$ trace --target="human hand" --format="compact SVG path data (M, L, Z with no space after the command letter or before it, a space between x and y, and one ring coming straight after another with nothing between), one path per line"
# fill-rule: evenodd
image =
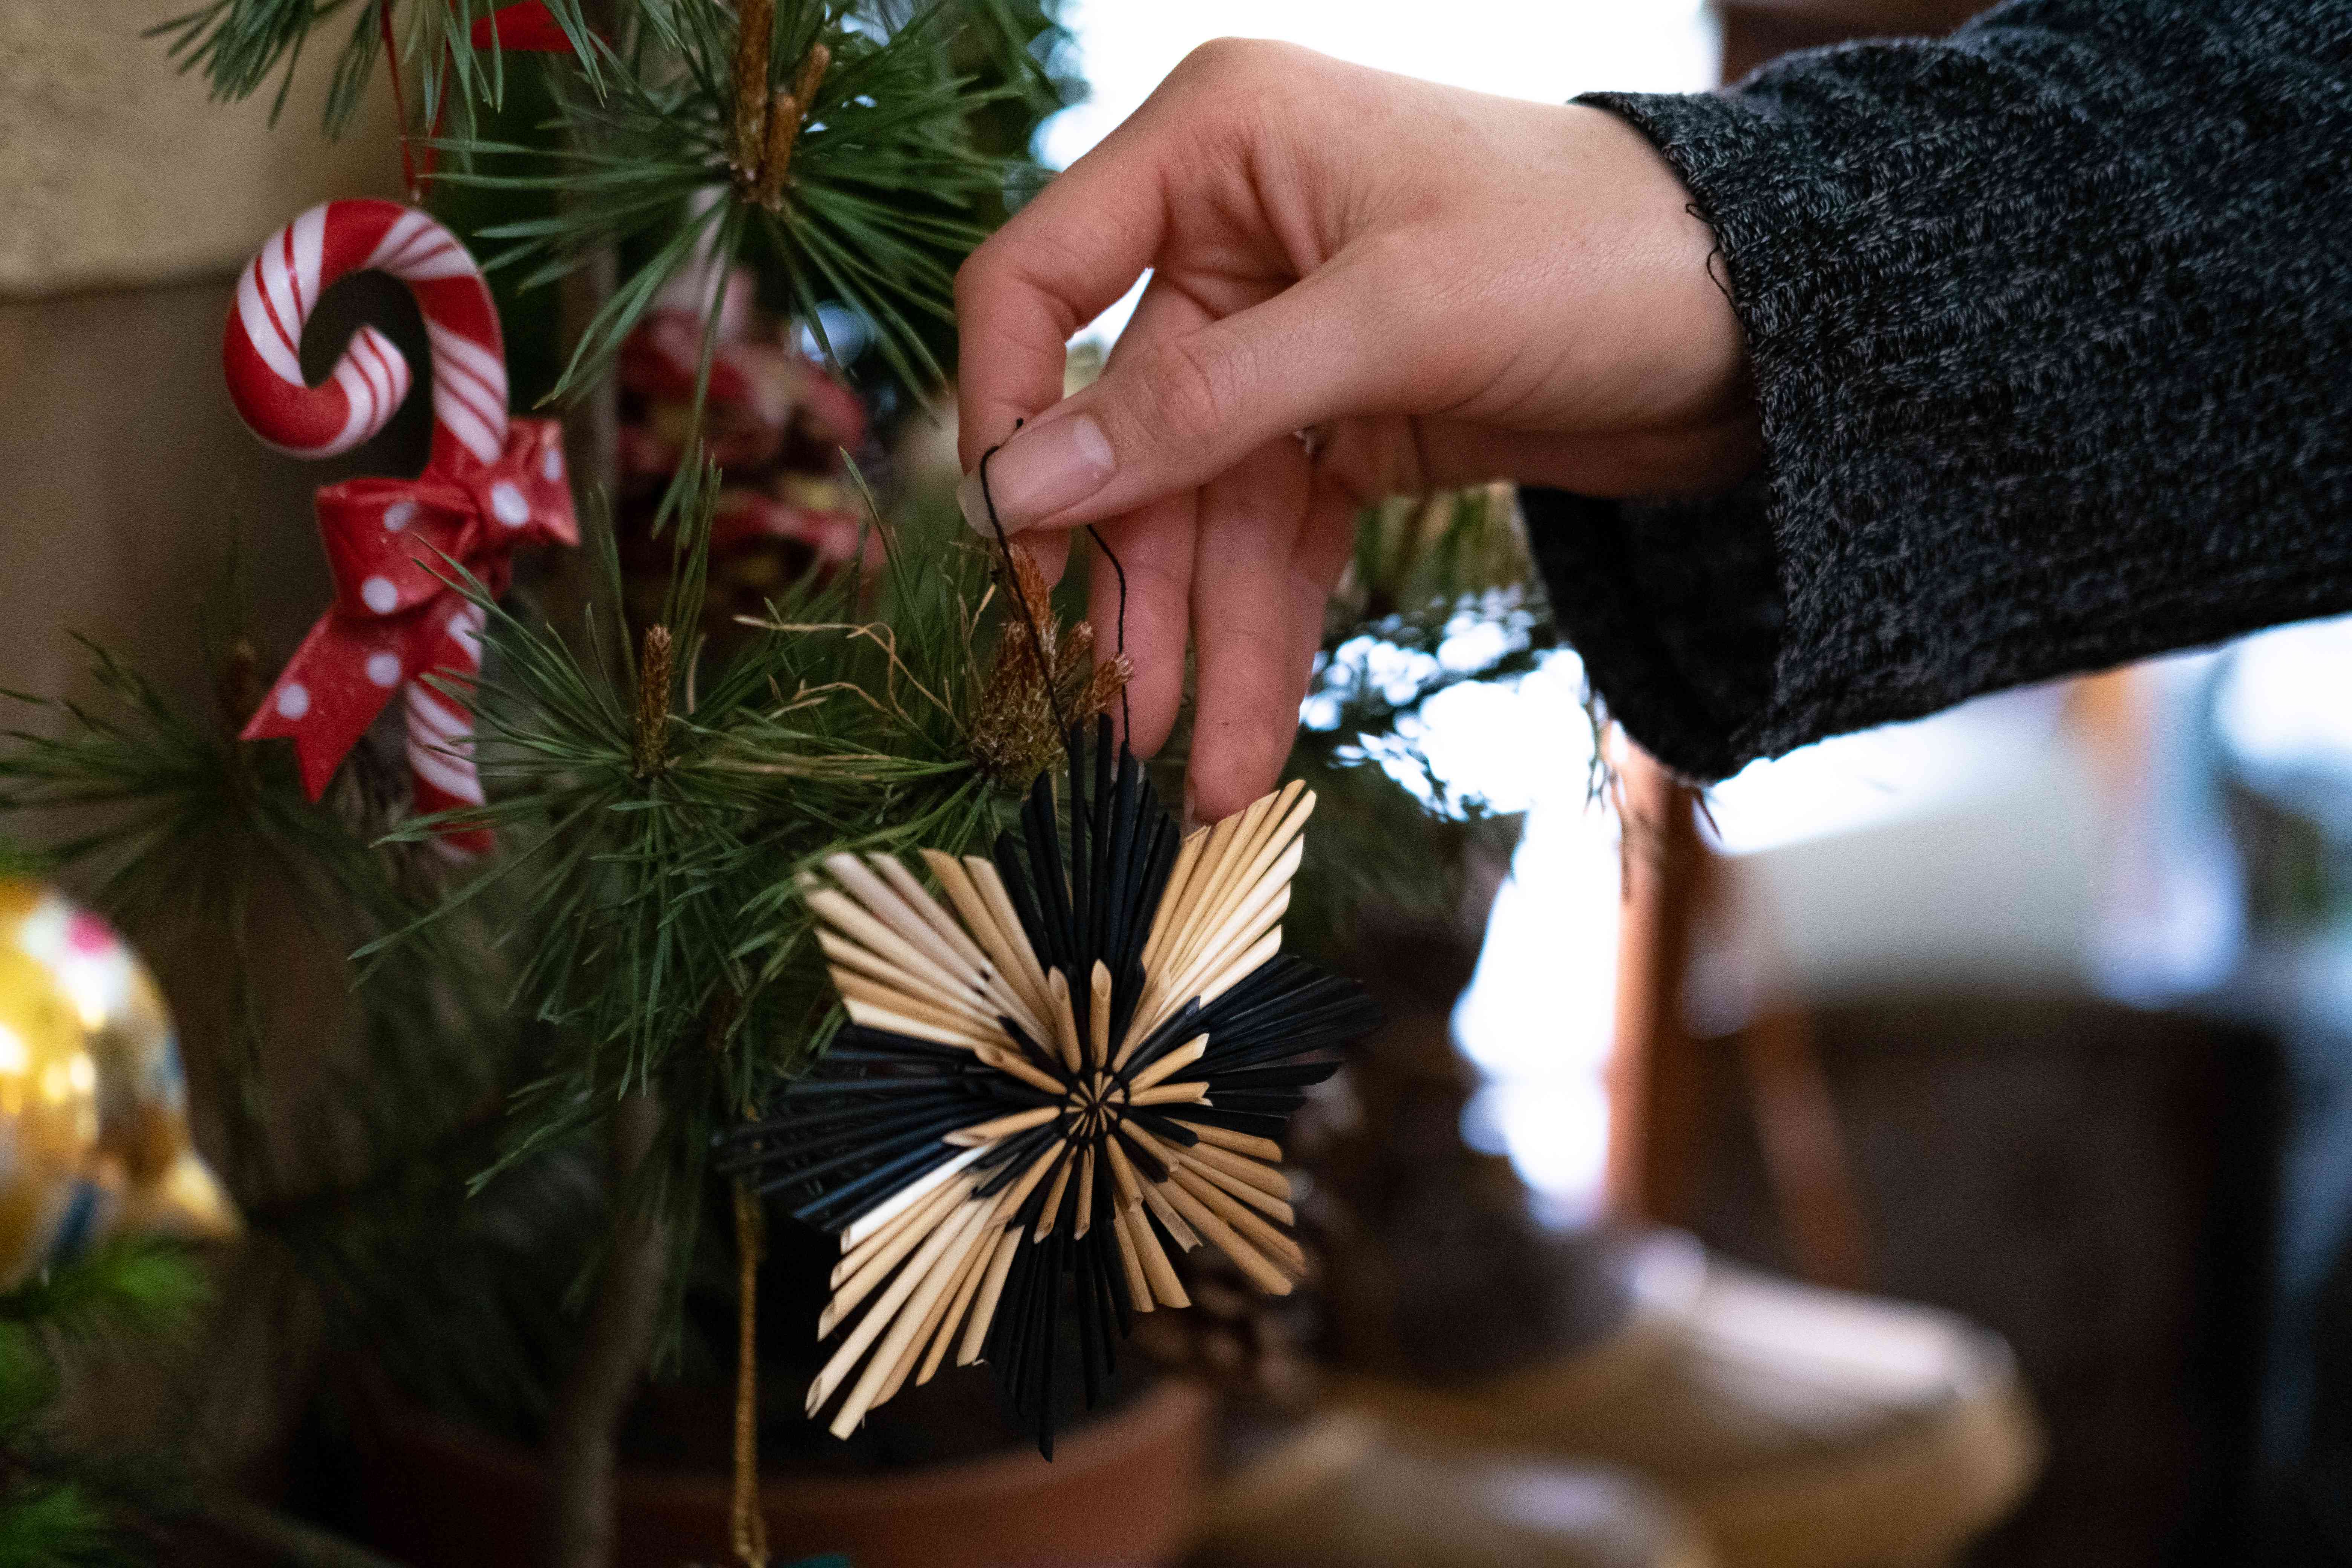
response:
M1197 654L1197 704L1187 799L1203 821L1230 814L1271 787L1288 752L1329 594L1351 550L1353 515L1367 501L1499 478L1599 494L1698 493L1732 483L1755 462L1759 442L1740 325L1707 266L1714 239L1674 174L1640 133L1606 111L1489 97L1344 64L1292 46L1226 40L1199 48L1102 144L1063 174L971 257L957 279L963 510L988 532L976 471L984 453L997 519L1057 572L1070 528L1097 523L1125 568L1133 747L1148 756L1171 732L1181 698L1188 633ZM1149 269L1152 280L1097 382L1063 400L1065 342ZM1093 582L1093 620L1107 634L1116 610L1112 573Z

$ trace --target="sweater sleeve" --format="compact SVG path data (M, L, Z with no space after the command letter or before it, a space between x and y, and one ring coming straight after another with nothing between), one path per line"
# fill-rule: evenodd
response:
M1943 42L1877 42L1790 57L1723 95L1589 97L1645 132L1686 184L1718 240L1717 266L1747 333L1766 449L1761 472L1740 492L1697 504L1634 508L1531 491L1529 530L1566 635L1582 651L1596 690L1633 737L1679 773L1707 779L1834 732L1923 715L1972 695L2352 607L2352 3L2328 0L2013 0Z

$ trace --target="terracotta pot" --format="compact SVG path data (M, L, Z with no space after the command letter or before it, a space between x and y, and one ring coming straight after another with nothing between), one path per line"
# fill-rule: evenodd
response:
M1171 1561L1181 1549L1203 1471L1212 1401L1198 1386L1168 1379L1126 1406L1062 1436L1051 1464L1026 1449L960 1463L850 1479L767 1479L761 1487L771 1547L777 1563L823 1552L845 1552L856 1568L1038 1568L1052 1565L1147 1568ZM536 1452L404 1404L383 1403L368 1421L360 1498L371 1542L418 1568L515 1568L539 1560L545 1484ZM730 1479L721 1474L625 1468L616 1480L616 1568L666 1568L730 1563Z

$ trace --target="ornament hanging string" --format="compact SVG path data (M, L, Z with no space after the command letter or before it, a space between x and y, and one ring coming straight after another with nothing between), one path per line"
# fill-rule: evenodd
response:
M404 189L411 205L422 205L437 165L438 146L446 115L448 93L445 90L433 109L432 122L422 155L415 151L400 75L399 56L392 18L392 0L375 0L377 19L396 117ZM478 51L487 48L524 53L577 54L572 42L541 0L519 0L475 19L469 31L468 47ZM445 58L455 58L454 44L445 49Z
M1070 750L1076 731L1062 708L1050 669L1045 667L1045 646L1037 616L1023 593L1011 562L1009 539L993 502L987 466L1002 447L1002 442L983 452L978 469L983 505L1001 552L1008 593L1020 608L1036 654L1047 699L1064 739L1066 752ZM1096 525L1087 524L1085 530L1115 574L1118 590L1114 653L1120 658L1126 654L1125 626L1128 604L1128 584L1122 564ZM1131 710L1126 682L1118 687L1121 710L1121 742L1124 747L1131 734ZM1022 428L1026 420L1015 418L1014 432Z
M398 139L404 192L411 205L423 203L424 190L412 146L408 117L401 80L398 52L393 26L391 0L378 0L376 12L398 128Z

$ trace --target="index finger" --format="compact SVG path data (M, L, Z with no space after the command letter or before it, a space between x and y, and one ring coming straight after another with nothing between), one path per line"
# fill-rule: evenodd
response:
M1166 233L1166 138L1156 132L1150 101L1052 182L969 257L958 272L955 289L959 340L959 440L961 466L970 472L986 448L1005 439L1018 420L1033 417L1062 399L1066 344L1071 336L1122 297L1157 256Z

